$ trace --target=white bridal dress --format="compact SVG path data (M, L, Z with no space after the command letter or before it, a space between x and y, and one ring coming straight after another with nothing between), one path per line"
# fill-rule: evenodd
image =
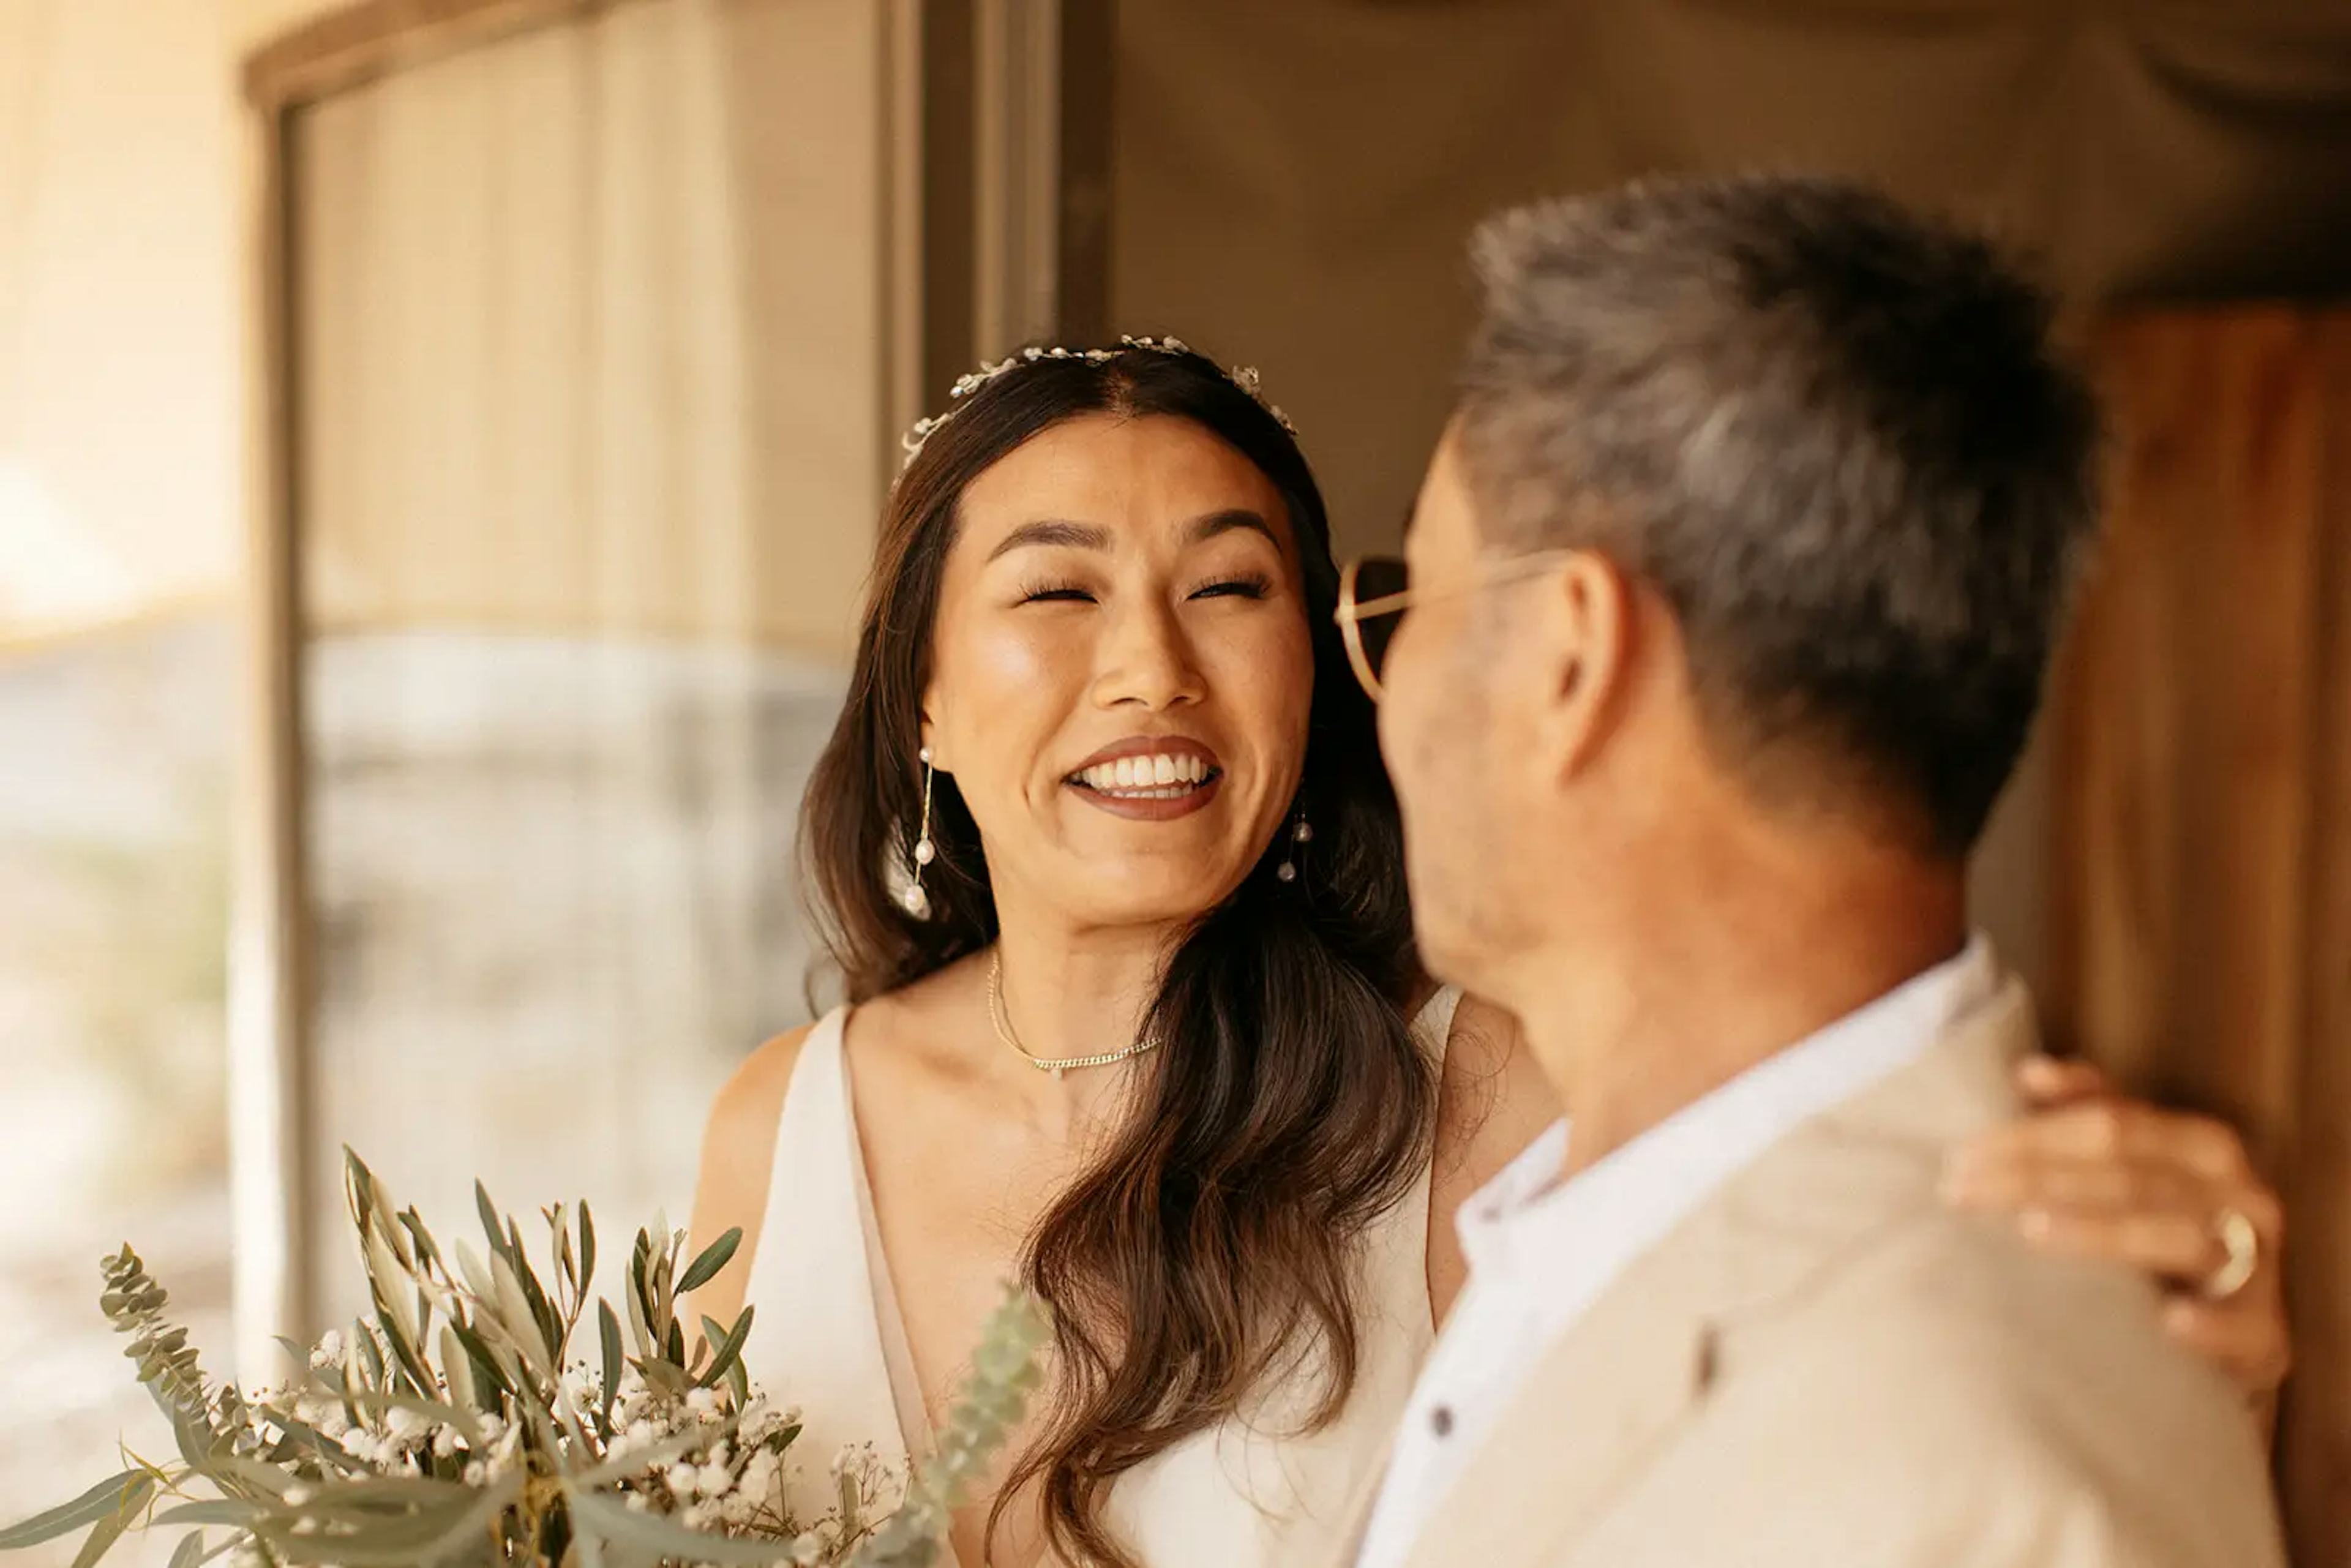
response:
M780 1114L762 1238L756 1243L746 1300L760 1308L746 1349L746 1362L802 1407L804 1424L792 1485L794 1503L819 1513L833 1494L829 1461L842 1448L869 1444L894 1467L927 1452L927 1424L873 1211L843 1051L845 1009L830 1014L809 1035L798 1058ZM1191 1438L1121 1478L1111 1493L1110 1521L1149 1568L1282 1568L1313 1562L1333 1546L1356 1479L1382 1453L1435 1334L1425 1278L1429 1175L1425 1169L1410 1195L1377 1221L1364 1239L1365 1302L1359 1378L1339 1419L1312 1436L1292 1437L1305 1398L1294 1386L1266 1390L1252 1413ZM1415 1020L1415 1038L1440 1063L1459 994L1447 988ZM862 1258L863 1269L835 1267L824 1260Z

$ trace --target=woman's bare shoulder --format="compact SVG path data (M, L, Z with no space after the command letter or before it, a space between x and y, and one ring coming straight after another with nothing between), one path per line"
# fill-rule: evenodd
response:
M755 1050L734 1070L713 1101L704 1133L690 1234L696 1250L731 1229L741 1229L744 1237L728 1266L695 1293L697 1312L728 1322L742 1303L765 1213L779 1119L794 1070L814 1024L776 1036Z
M1464 996L1454 1016L1441 1079L1437 1158L1438 1180L1451 1177L1468 1182L1468 1191L1481 1186L1562 1113L1555 1092L1524 1043L1516 1018L1498 1006L1474 996Z
M1553 1089L1525 1046L1516 1019L1505 1010L1477 997L1464 996L1454 1016L1440 1080L1438 1118L1431 1177L1428 1238L1428 1279L1433 1314L1441 1321L1467 1275L1453 1218L1462 1203L1490 1180L1562 1113Z
M817 1026L812 1023L775 1036L754 1050L730 1074L713 1101L705 1136L705 1155L715 1143L732 1149L747 1138L771 1143L789 1082L804 1046Z

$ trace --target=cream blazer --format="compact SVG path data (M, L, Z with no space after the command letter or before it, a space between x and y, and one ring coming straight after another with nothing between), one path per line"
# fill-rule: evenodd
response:
M1969 1134L2014 1114L2008 1067L2035 1042L2030 996L2015 981L1911 1065L1786 1136L1635 1263L1537 1363L1416 1542L1410 1568L2282 1568L2284 1559L2262 1447L2239 1396L2216 1370L2166 1340L2151 1287L2123 1270L2037 1255L2000 1222L1948 1211L1935 1195L1943 1152ZM1335 1568L1353 1565L1384 1464L1361 1488Z

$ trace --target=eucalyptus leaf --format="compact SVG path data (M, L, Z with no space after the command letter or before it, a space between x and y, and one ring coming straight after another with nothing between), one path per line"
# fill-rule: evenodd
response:
M287 1435L287 1444L298 1445L297 1451L309 1452L323 1465L350 1473L366 1473L364 1467L337 1442L309 1425L291 1416L283 1416L278 1419Z
M0 1551L14 1551L51 1540L93 1523L111 1512L131 1508L130 1499L133 1486L143 1481L152 1487L152 1477L143 1469L129 1469L101 1482L69 1501L0 1531Z
M216 1457L206 1473L217 1481L232 1480L272 1499L281 1500L296 1483L282 1471L273 1467L237 1455L223 1454Z
M570 1487L592 1490L642 1475L703 1447L708 1439L703 1433L689 1432L676 1435L643 1448L632 1449L568 1476L568 1483Z
M96 1522L73 1561L71 1568L94 1568L121 1539L131 1521L130 1514L110 1514Z
M515 1386L500 1361L475 1330L465 1325L453 1323L451 1329L474 1363L475 1374L486 1384L502 1393L512 1394ZM483 1401L485 1408L489 1408L487 1402Z
M668 1520L632 1512L620 1503L567 1482L564 1494L576 1518L611 1542L693 1563L760 1568L789 1561L790 1542L728 1537L689 1530Z
M471 1377L470 1356L456 1335L454 1323L444 1323L439 1330L442 1374L447 1385L451 1402L455 1406L469 1410L479 1408L480 1401Z
M716 1321L705 1316L702 1321L705 1334L716 1347L714 1361L698 1380L704 1387L715 1387L739 1362L754 1316L755 1307L746 1304L731 1331L721 1331Z
M397 1218L400 1224L407 1231L418 1260L445 1268L437 1246L417 1211L412 1207L400 1213Z
M631 1329L634 1343L640 1354L651 1358L658 1353L640 1295L633 1288L626 1296Z
M569 1212L566 1205L559 1203L546 1213L552 1237L554 1255L559 1270L565 1280L576 1290L580 1283L578 1261L571 1233L569 1227Z
M550 1366L559 1368L564 1347L559 1324L549 1298L523 1246L518 1225L509 1219L510 1261L531 1312L531 1318L547 1347L547 1358Z
M583 1290L592 1287L597 1254L596 1236L589 1205L583 1200L580 1205L579 1218L579 1244L580 1278Z
M345 1568L429 1568L452 1559L486 1534L500 1514L519 1497L525 1480L519 1474L507 1476L466 1503L416 1512L380 1524L339 1533L294 1533L290 1521L277 1522L257 1532L278 1559L290 1563L331 1563Z
M158 1514L152 1522L151 1528L182 1525L188 1526L223 1525L244 1528L262 1511L255 1503L235 1500L204 1500L179 1504Z
M478 1301L486 1301L495 1295L495 1283L488 1269L468 1242L461 1239L452 1245L460 1274L465 1286Z
M631 1364L656 1392L674 1396L683 1396L692 1385L682 1371L673 1364L661 1357L651 1356L632 1359Z
M175 1406L166 1405L164 1410L182 1458L193 1469L202 1472L208 1469L217 1447L214 1434L207 1428L200 1428L185 1411Z
M726 1266L739 1247L744 1233L737 1226L728 1229L695 1258L677 1282L675 1291L680 1294L689 1293L707 1282Z
M73 1562L73 1568L90 1568L101 1560L124 1533L139 1512L154 1494L155 1484L151 1476L141 1474L124 1490L119 1508L104 1515L96 1521Z
M472 1447L480 1448L484 1441L480 1426L474 1413L455 1403L441 1399L398 1394L368 1394L358 1396L358 1402L364 1412L371 1413L396 1409L407 1411L433 1421L455 1426Z
M363 1323L354 1323L352 1333L352 1347L367 1374L366 1388L379 1388L384 1384L386 1368L381 1349L375 1337Z
M499 1215L484 1185L477 1179L475 1188L478 1215L493 1255L503 1254L507 1249L507 1239Z
M170 1560L169 1568L193 1568L204 1559L204 1537L199 1531L183 1538Z
M507 1256L503 1251L492 1257L489 1266L496 1286L495 1302L497 1321L508 1338L521 1353L526 1364L541 1377L551 1376L550 1349L540 1337L537 1319Z
M608 1427L621 1381L623 1352L619 1322L609 1301L599 1300L598 1311L602 1367L601 1402L604 1419ZM586 1212L583 1205L582 1217L585 1223Z

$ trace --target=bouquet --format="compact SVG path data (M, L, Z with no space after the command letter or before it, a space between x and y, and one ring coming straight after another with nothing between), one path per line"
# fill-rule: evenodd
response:
M804 1517L789 1503L785 1469L801 1428L794 1412L755 1385L742 1358L755 1309L723 1325L705 1316L694 1333L679 1317L680 1300L726 1266L741 1238L732 1229L688 1260L685 1234L661 1224L635 1235L622 1311L595 1302L592 1355L573 1359L598 1250L588 1207L547 1208L549 1270L544 1280L527 1255L520 1228L475 1186L487 1256L460 1240L445 1252L413 1208L398 1209L373 1172L346 1150L346 1196L365 1265L372 1312L309 1348L283 1341L304 1371L289 1385L256 1393L208 1383L183 1330L165 1322L166 1295L128 1246L104 1261L101 1305L175 1435L178 1460L156 1463L125 1452L129 1468L60 1507L0 1532L0 1552L89 1531L75 1568L89 1568L131 1529L183 1529L171 1568L229 1558L241 1564L436 1565L519 1564L531 1568L654 1568L669 1564L787 1564L844 1568L916 1568L934 1560L951 1514L983 1474L1034 1387L1044 1324L1034 1303L1013 1293L992 1318L931 1466L902 1478L869 1451L832 1456L828 1507Z

